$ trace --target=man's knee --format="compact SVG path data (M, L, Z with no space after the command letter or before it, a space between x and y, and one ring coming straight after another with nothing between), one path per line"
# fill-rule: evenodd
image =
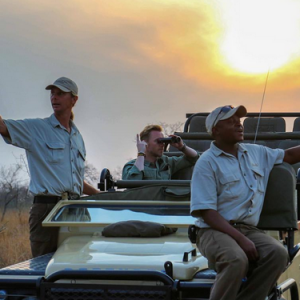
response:
M231 251L230 251L217 260L215 266L216 270L218 273L224 271L225 269L233 276L241 277L241 278L245 277L248 271L249 266L249 262L247 257L245 253L242 251L234 251L232 248Z
M282 265L283 269L286 266L289 260L288 252L287 251L282 245L278 244L272 248L272 252L271 255L273 260Z

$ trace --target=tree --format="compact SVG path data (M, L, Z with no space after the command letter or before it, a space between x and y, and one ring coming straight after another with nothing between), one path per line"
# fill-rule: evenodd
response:
M178 122L170 124L169 124L165 122L160 122L158 123L163 129L165 135L170 135L175 133L176 132L182 131L182 128L184 124L184 122L182 122L178 121Z
M92 185L98 184L100 176L100 172L95 168L93 164L86 162L85 165L85 172L84 177L87 182Z
M18 163L7 167L2 166L0 169L0 199L2 208L2 212L0 221L2 222L9 206L12 206L20 211L25 205L30 198L28 191L28 181L24 182L24 181L21 177L21 172L23 168L22 164Z

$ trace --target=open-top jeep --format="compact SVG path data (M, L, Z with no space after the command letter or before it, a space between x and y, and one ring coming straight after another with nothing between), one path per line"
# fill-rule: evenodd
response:
M181 170L171 181L113 181L108 170L104 169L101 174L99 188L107 192L93 196L85 197L79 200L61 200L43 222L44 226L60 226L58 248L56 252L26 261L0 270L0 299L132 299L173 299L194 300L207 299L216 274L214 270L208 268L207 260L198 251L195 246L196 229L193 225L195 220L189 213L190 187L191 169ZM291 166L284 163L274 167L270 175L264 205L259 224L259 228L266 230L275 238L279 239L287 248L291 260L268 299L285 299L298 300L299 262L297 254L299 246L293 244L300 239L295 232L298 228L297 205L297 179L295 170L299 166ZM273 147L286 148L300 143L300 131L287 132L277 124L283 124L285 116L297 116L289 114L268 114L261 118L257 137L258 143ZM181 136L186 144L200 151L205 151L212 140L203 127L206 114L195 114L187 119L184 132L176 134ZM259 122L255 114L248 114L248 118L244 122L246 143L254 139L254 130L248 129ZM171 149L166 155L181 155ZM121 191L116 188L126 189Z

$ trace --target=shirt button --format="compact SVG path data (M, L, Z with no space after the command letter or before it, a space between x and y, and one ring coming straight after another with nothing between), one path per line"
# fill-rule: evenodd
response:
M252 185L249 186L252 188Z
M75 160L72 159L71 161L73 162Z
M245 172L244 175L245 176L246 176Z

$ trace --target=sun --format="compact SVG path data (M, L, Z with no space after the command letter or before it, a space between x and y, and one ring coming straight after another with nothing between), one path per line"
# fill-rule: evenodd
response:
M223 1L217 1L218 8L223 11L219 14L224 30L220 45L221 56L224 62L232 68L238 71L248 73L261 73L281 67L295 58L300 56L300 2L295 0L227 0Z

